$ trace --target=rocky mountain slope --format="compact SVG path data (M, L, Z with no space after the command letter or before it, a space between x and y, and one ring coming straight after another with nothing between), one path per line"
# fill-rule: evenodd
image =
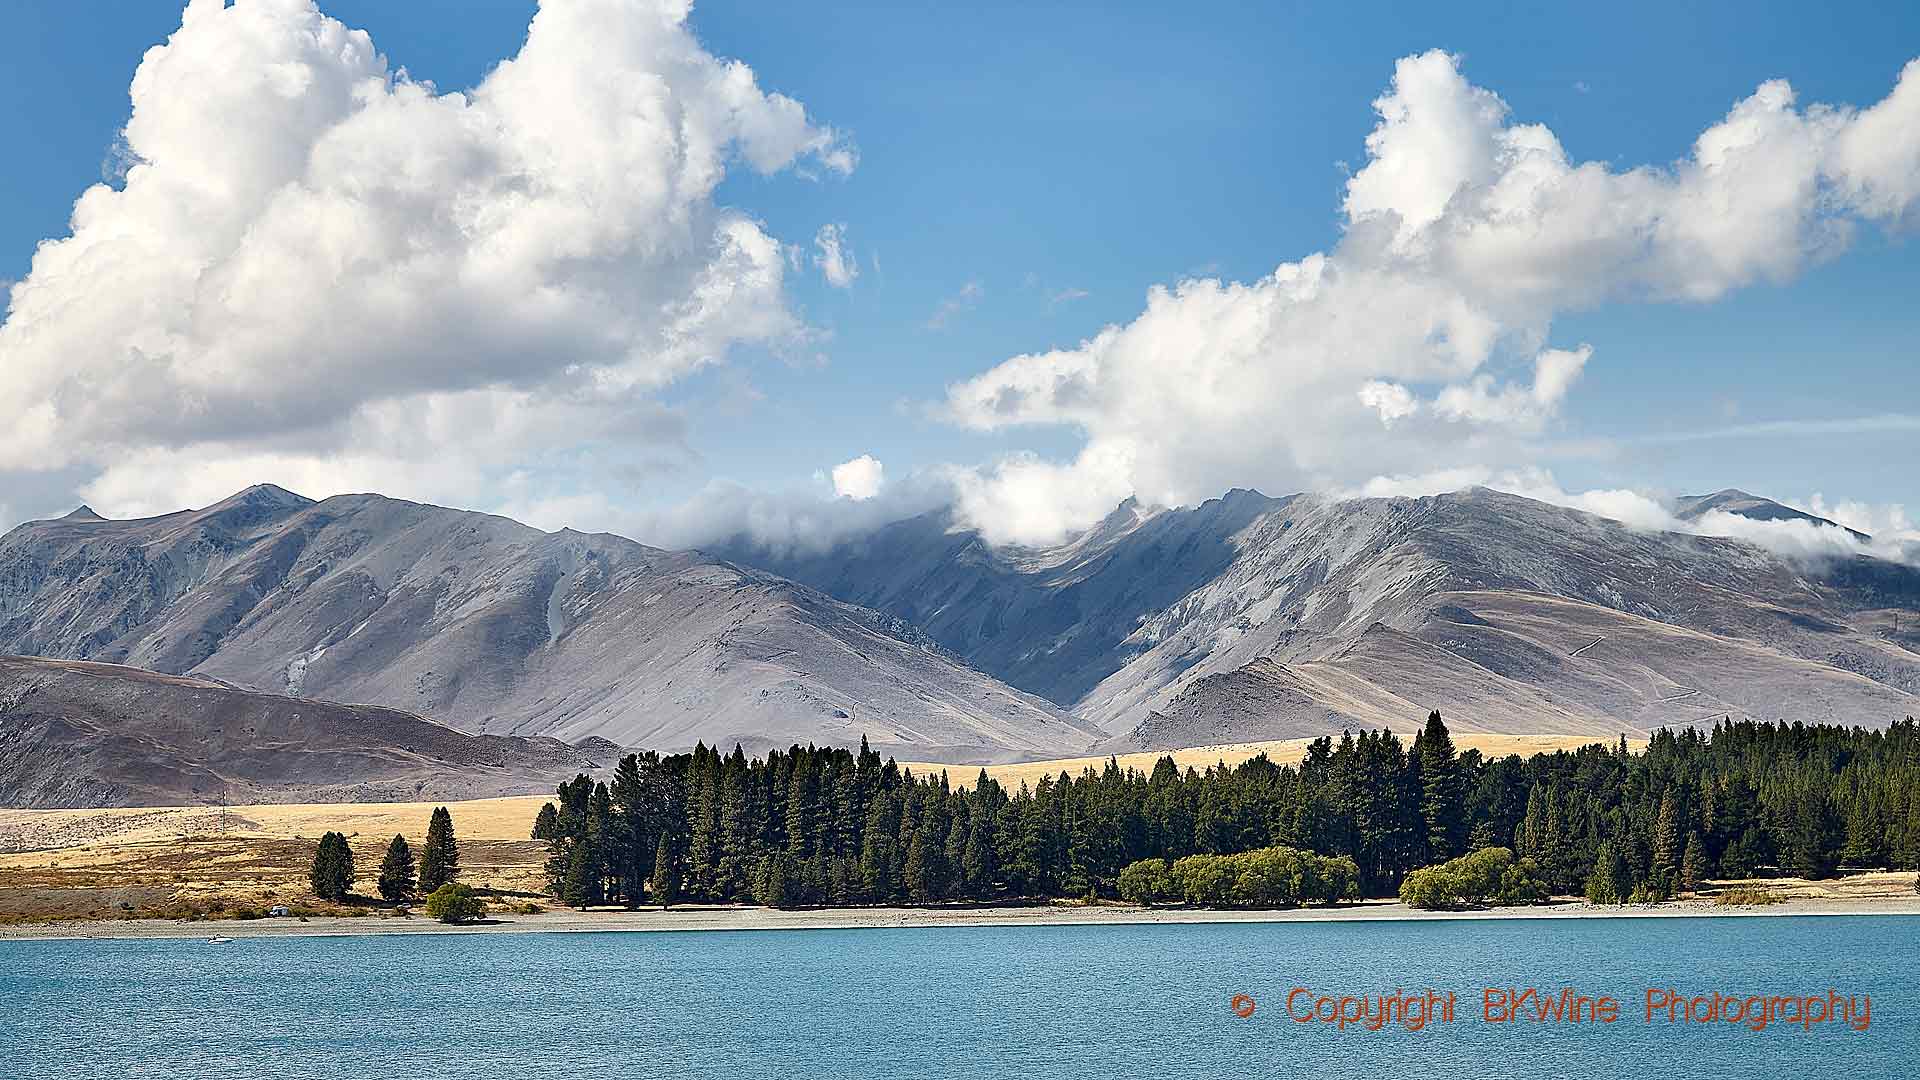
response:
M1068 708L1131 659L1128 642L1144 617L1162 610L1224 573L1241 553L1232 538L1255 520L1287 503L1238 489L1195 508L1148 512L1129 499L1098 525L1066 544L1046 549L993 548L972 531L956 528L951 511L942 510L897 522L818 554L767 554L742 544L719 549L730 558L759 565L848 601L888 612L910 622L981 670Z
M1109 749L1162 748L1310 735L1358 725L1406 727L1435 707L1462 730L1611 734L1738 716L1883 724L1920 708L1920 572L1872 558L1797 564L1738 541L1631 529L1613 520L1480 489L1425 499L1270 499L1244 492L1189 510L1148 513L1133 508L1055 551L993 551L943 518L915 519L809 559L762 559L780 572L913 621L971 662L1117 733ZM1766 520L1822 520L1736 491L1684 500L1683 519L1716 510Z
M506 519L360 494L314 502L265 485L201 510L136 521L105 521L90 512L20 526L0 539L0 651L124 664L165 673L204 675L250 689L405 709L471 732L606 738L623 745L678 749L700 741L754 748L795 742L850 743L866 735L878 750L958 761L987 761L1084 751L1101 733L1048 704L974 671L902 620L836 600L770 574L610 536L543 532Z
M0 807L86 807L232 803L458 799L547 792L558 780L611 764L618 749L604 742L580 749L551 739L466 735L415 715L378 707L340 705L239 690L207 679L165 675L115 665L0 656Z

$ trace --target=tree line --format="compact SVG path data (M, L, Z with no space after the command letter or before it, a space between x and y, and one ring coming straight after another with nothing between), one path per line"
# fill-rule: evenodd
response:
M1780 873L1822 878L1842 867L1920 866L1920 727L1910 718L1885 730L1743 722L1656 733L1645 751L1630 753L1624 740L1524 758L1456 751L1443 719L1435 712L1408 745L1393 733L1365 731L1315 740L1297 767L1257 757L1233 767L1181 768L1165 756L1146 773L1114 762L1009 791L981 770L971 787L955 789L945 772L918 776L871 751L797 746L754 759L701 746L686 754L640 753L621 759L609 783L578 775L540 810L532 835L548 843L547 880L554 897L572 905L750 901L784 907L1122 896L1149 881L1163 898L1184 899L1187 880L1215 881L1222 864L1190 863L1175 885L1141 867L1123 889L1122 873L1146 859L1172 870L1184 858L1288 850L1259 858L1352 879L1341 895L1394 896L1421 867L1437 869L1415 889L1499 898L1580 892L1601 903L1665 898L1708 880ZM1300 902L1325 898L1324 882L1294 887ZM1444 866L1467 855L1498 848L1507 854Z

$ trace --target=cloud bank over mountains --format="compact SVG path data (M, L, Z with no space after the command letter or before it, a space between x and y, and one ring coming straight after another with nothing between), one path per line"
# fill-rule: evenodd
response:
M70 236L41 244L0 328L0 364L11 384L0 434L0 472L78 470L87 495L121 513L169 510L266 478L319 493L380 488L483 504L590 456L611 467L685 435L649 394L743 345L790 348L809 336L785 295L790 250L746 213L716 204L714 191L730 171L846 173L856 164L851 145L792 99L760 88L750 67L710 56L688 28L685 0L544 0L519 51L468 93L443 93L390 65L368 36L322 14L310 0L192 0L170 40L146 53L132 81L123 184L93 186L74 205ZM855 268L843 259L825 267L850 281Z
M1697 138L1690 156L1668 166L1625 169L1572 160L1548 127L1517 121L1497 94L1468 82L1456 57L1436 51L1401 59L1343 203L1344 235L1334 250L1287 262L1252 284L1196 278L1150 292L1144 312L1069 349L1015 357L950 388L943 412L964 427L990 432L1026 425L1065 425L1084 433L1084 446L1073 460L1053 463L1021 455L976 471L961 489L966 516L998 540L1043 542L1083 525L1130 493L1150 503L1185 504L1237 485L1277 491L1350 487L1377 476L1508 468L1526 463L1599 347L1549 343L1555 315L1611 302L1711 301L1750 283L1782 280L1843 250L1860 223L1908 229L1920 213L1920 60L1906 65L1890 95L1868 109L1799 104L1787 82L1768 81Z

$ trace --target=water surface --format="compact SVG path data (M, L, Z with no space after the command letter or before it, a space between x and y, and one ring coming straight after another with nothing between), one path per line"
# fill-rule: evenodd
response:
M1769 917L885 929L880 930L428 935L244 939L219 947L195 941L0 942L0 1077L363 1080L374 1077L969 1078L1421 1077L1425 1080L1680 1075L1705 1078L1804 1077L1844 1068L1848 1080L1904 1080L1920 1073L1920 917ZM1866 1032L1835 1023L1812 1029L1645 1023L1643 993L1652 986L1690 993L1870 995L1872 1012ZM1285 999L1298 986L1336 995L1450 989L1459 995L1454 1023L1374 1032L1289 1021ZM1480 1014L1485 986L1566 987L1620 999L1620 1021L1609 1025L1486 1024ZM1228 1007L1242 993L1257 1004L1245 1020Z

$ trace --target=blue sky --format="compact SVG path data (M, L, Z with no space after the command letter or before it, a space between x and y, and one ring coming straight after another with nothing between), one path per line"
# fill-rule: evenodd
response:
M858 148L858 166L845 176L731 170L712 201L747 211L773 237L804 248L822 224L841 223L861 273L848 289L834 288L805 265L784 283L792 309L817 332L800 348L743 340L724 362L670 380L651 394L678 418L687 451L604 503L572 502L584 519L639 514L689 498L718 478L763 491L819 489L821 471L864 453L884 461L889 478L1022 450L1064 462L1085 440L1073 424L976 430L929 415L948 387L1020 354L1065 347L1140 316L1148 289L1195 276L1254 282L1281 264L1340 244L1345 179L1366 161L1365 141L1399 58L1437 48L1456 55L1465 78L1503 98L1515 121L1548 125L1574 161L1658 166L1689 155L1693 140L1766 79L1790 80L1801 102L1877 103L1920 50L1920 10L1910 5L1428 5L1402 5L734 3L697 4L690 25L709 52L749 63L763 89L791 96ZM1710 303L1618 302L1556 311L1547 344L1595 352L1547 427L1528 441L1548 456L1501 464L1549 468L1560 487L1678 492L1736 485L1795 500L1813 494L1920 507L1920 431L1911 426L1670 441L1668 436L1756 424L1920 414L1916 358L1920 264L1911 239L1863 222L1843 254L1797 267L1789 282L1745 285ZM143 52L179 27L178 7L150 0L73 5L23 0L0 15L0 134L14 164L0 175L0 280L25 278L36 242L65 234L75 195L101 178L128 111L128 81ZM323 1L326 14L367 32L393 64L446 90L472 87L522 43L534 4L501 0ZM62 507L95 480L99 467L79 461L53 473L0 473L13 519ZM1273 402L1274 423L1285 424L1290 402Z

